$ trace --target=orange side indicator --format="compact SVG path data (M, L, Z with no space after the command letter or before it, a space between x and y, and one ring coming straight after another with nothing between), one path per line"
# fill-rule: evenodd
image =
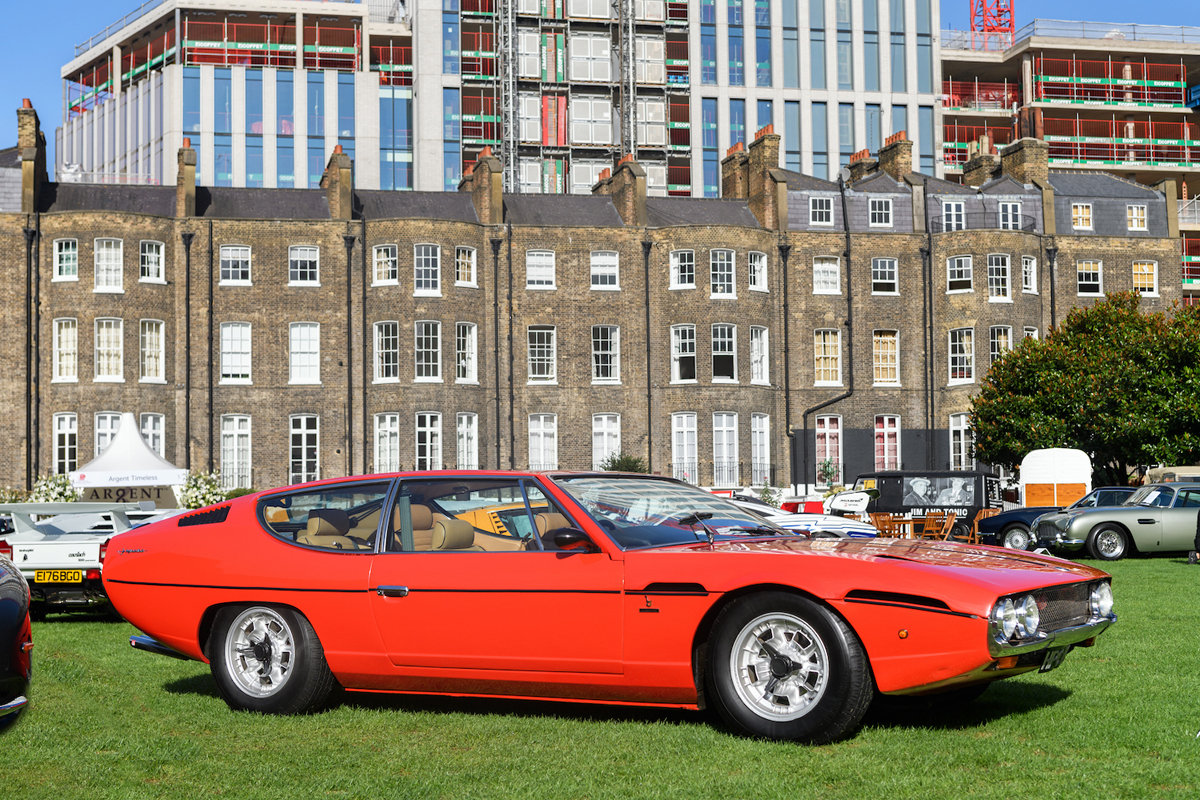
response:
M995 663L995 669L1011 669L1017 667L1018 657L1016 656L1011 656L998 659Z
M909 632L905 629L901 629L898 633L899 638L903 640L904 639L908 638Z

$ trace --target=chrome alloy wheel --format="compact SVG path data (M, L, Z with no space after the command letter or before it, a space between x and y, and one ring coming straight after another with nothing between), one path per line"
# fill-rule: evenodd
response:
M1110 526L1098 531L1095 537L1095 547L1101 556L1108 559L1115 559L1120 557L1124 552L1126 544L1125 538L1121 532Z
M808 713L822 697L828 685L830 661L824 642L807 622L790 614L778 612L761 616L748 623L738 634L730 654L730 664L733 686L745 706L759 716L769 720L783 722L796 719Z
M225 640L224 655L228 672L246 694L255 697L269 697L282 689L290 679L296 655L294 634L284 618L273 609L265 607L251 607L241 612L230 626Z

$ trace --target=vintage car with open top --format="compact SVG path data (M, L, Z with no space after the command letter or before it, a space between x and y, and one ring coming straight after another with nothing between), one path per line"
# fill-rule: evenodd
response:
M732 729L754 736L821 743L853 732L876 694L974 696L995 679L1058 667L1072 648L1090 646L1115 620L1109 576L1100 570L1047 556L976 546L913 540L810 539L793 535L709 493L670 478L612 473L441 472L333 479L248 495L124 533L109 551L103 582L119 613L146 634L132 637L133 647L208 663L220 692L232 708L287 714L319 708L338 685L347 690L553 699L715 709ZM488 509L504 509L505 526L486 522Z

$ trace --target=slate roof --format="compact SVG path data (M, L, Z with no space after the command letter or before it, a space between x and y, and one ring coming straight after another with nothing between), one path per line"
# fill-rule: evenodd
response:
M879 172L855 182L850 187L854 192L875 193L888 193L895 194L900 193L911 194L911 187L906 183L897 183L887 173Z
M676 225L738 225L756 228L760 227L757 219L749 209L747 201L735 199L716 199L669 197L647 197L647 210L648 222L651 227L666 227Z
M920 173L911 173L913 180L917 183L926 183L928 195L958 194L962 195L975 194L979 191L976 188L940 179Z
M0 168L21 168L20 152L20 148L16 146L4 149L0 149Z
M1040 195L1042 191L1034 186L1027 187L1009 175L1003 175L980 186L979 190L984 194L991 195L995 194L1004 195Z
M518 194L504 196L504 221L512 224L540 226L621 227L623 223L610 197L602 196L542 194Z
M786 177L787 189L791 191L801 191L834 192L838 191L837 183L821 179L791 170L777 170Z
M1144 198L1151 199L1159 196L1156 191L1148 187L1105 173L1083 173L1051 172L1048 177L1051 185L1058 195L1074 197L1101 198Z
M377 190L365 190L355 192L356 215L366 219L440 219L467 222L479 222L470 194L466 192L408 192Z
M176 191L174 186L85 184L81 183L46 183L43 187L39 197L39 212L110 211L166 216L175 216Z
M330 215L325 191L320 189L276 189L256 188L196 187L196 217L231 219L329 220ZM171 186L168 190L174 206L175 189Z

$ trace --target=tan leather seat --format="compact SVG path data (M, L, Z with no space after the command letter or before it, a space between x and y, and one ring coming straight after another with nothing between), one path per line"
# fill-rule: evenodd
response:
M427 551L432 549L434 518L434 514L428 506L413 503L410 507L410 515L413 531L413 551ZM402 551L401 534L401 520L399 507L396 507L393 516L393 551Z
M457 519L444 519L433 522L431 547L435 551L481 551L484 549L474 544L475 532L470 523Z
M350 528L349 517L343 509L319 508L309 512L306 530L297 536L297 542L304 544L331 549L348 550L357 550L361 548L347 536Z
M534 520L538 535L542 543L543 548L547 550L558 550L557 546L554 542L551 534L558 529L571 527L570 521L560 513L549 512L535 515Z

